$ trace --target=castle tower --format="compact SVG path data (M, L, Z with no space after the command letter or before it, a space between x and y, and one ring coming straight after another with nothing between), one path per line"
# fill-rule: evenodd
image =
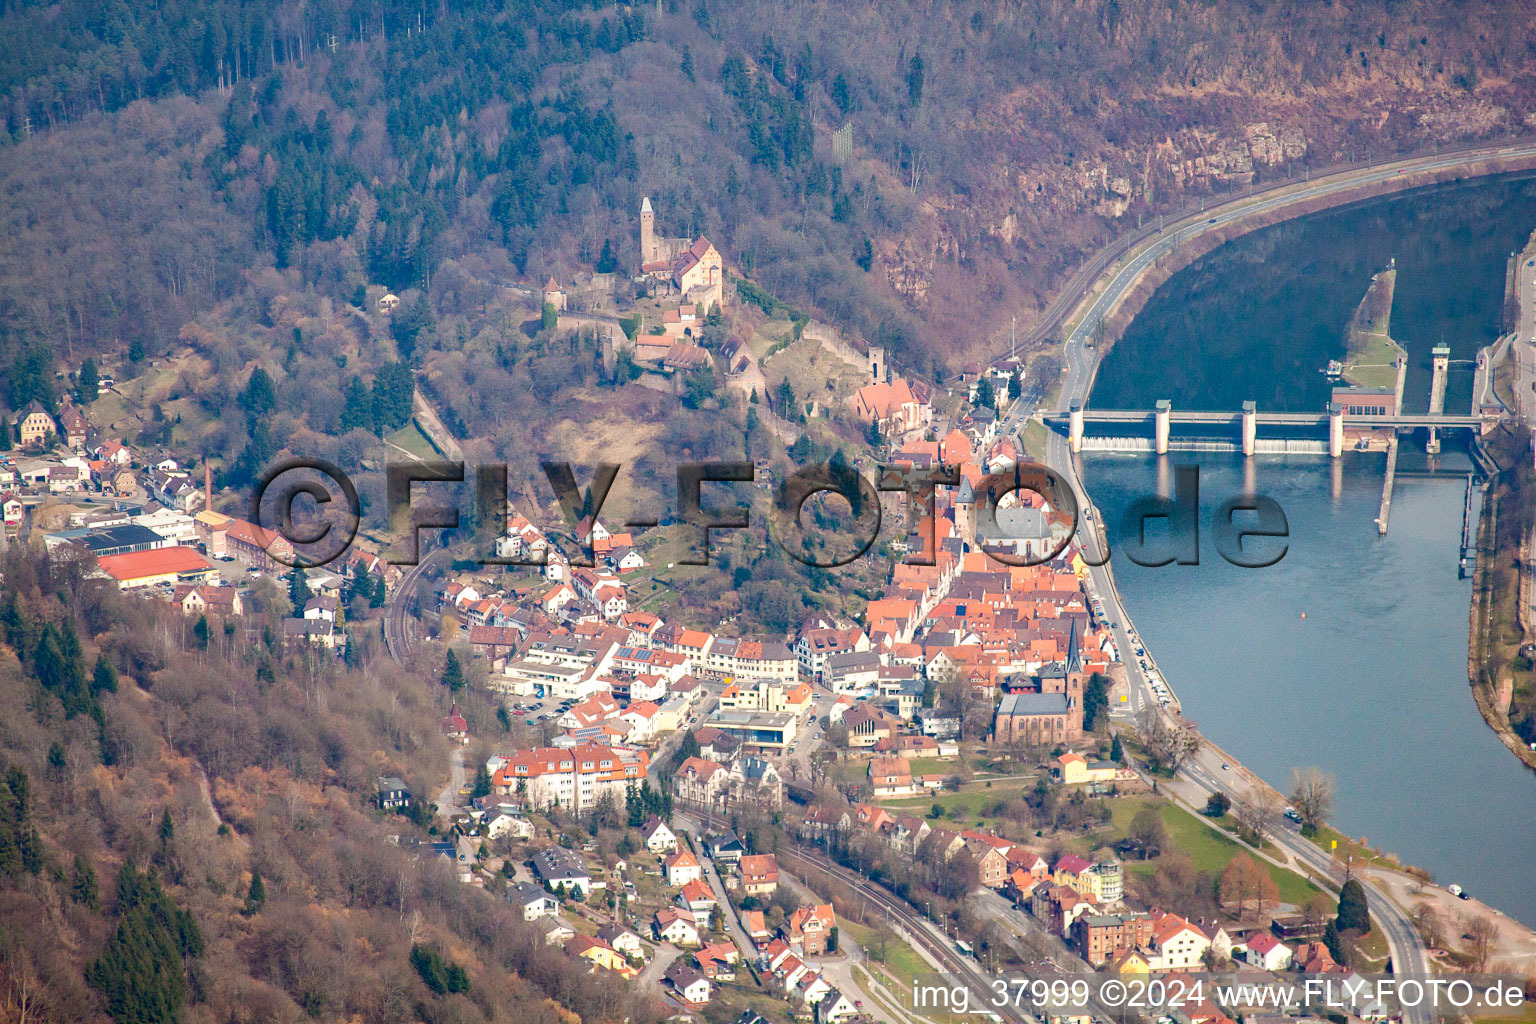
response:
M654 226L654 211L648 197L643 197L640 215L640 236L641 264L656 262L661 256L656 242Z

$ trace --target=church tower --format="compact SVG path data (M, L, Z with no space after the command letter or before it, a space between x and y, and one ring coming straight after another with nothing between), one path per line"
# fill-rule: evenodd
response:
M1083 705L1085 682L1084 664L1082 658L1076 616L1070 621L1068 644L1065 665L1065 690L1068 702L1068 727L1076 735L1081 735L1084 723L1084 709Z
M640 232L641 264L656 262L660 257L659 249L656 243L654 225L654 212L649 197L643 197L640 215Z
M962 476L960 486L955 498L953 508L954 521L956 532L968 551L975 545L975 535L976 515L975 511L976 497L974 489L968 477Z
M870 345L868 351L868 365L872 382L878 383L889 380L889 368L884 347L882 346Z

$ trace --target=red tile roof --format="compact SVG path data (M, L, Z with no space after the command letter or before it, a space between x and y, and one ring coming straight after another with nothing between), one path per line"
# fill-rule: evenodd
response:
M135 580L153 576L211 570L213 566L195 550L188 547L170 547L165 548L112 555L98 558L100 567L119 582Z

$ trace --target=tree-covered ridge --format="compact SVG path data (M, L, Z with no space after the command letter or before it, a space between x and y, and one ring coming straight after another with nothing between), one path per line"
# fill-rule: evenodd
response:
M0 702L9 711L0 730L0 1020L33 1019L65 1024L154 1024L198 1020L258 1024L367 1020L390 1024L450 1019L468 1024L513 1019L538 1024L629 1020L653 1024L667 1012L617 977L589 977L503 900L458 882L452 864L411 848L428 837L429 803L418 819L386 815L373 808L376 777L397 774L424 793L448 770L450 743L441 735L438 679L398 668L384 651L378 628L361 628L369 595L352 598L353 646L348 660L310 658L283 645L281 623L292 611L287 589L271 578L253 585L240 627L183 615L166 603L123 598L68 551L29 552L14 544L0 559ZM493 700L468 687L455 698L478 734L497 729ZM67 702L82 684L98 711L70 715ZM442 958L413 971L412 946L442 951Z
M36 382L40 345L71 370L88 354L159 357L179 344L182 328L216 314L230 333L252 338L269 325L277 292L355 305L365 284L424 291L429 313L482 288L586 270L633 271L635 207L650 194L666 236L709 235L733 268L785 303L885 344L917 374L973 355L1016 312L1021 330L1084 253L1135 222L1255 176L1272 178L1370 149L1376 154L1517 130L1536 88L1523 62L1530 34L1489 0L1448 7L1423 1L1314 7L1051 1L1030 5L811 2L791 7L698 0L639 4L502 2L356 5L340 0L135 4L0 2L0 191L25 198L0 214L0 370ZM339 383L412 352L369 350ZM450 263L474 270L438 281ZM38 392L24 384L6 402Z
M363 235L357 239L369 278L400 289L427 282L441 257L440 236L487 179L496 178L490 214L520 267L539 227L565 210L574 189L634 174L634 159L610 109L590 104L578 88L562 88L534 103L534 90L549 68L576 66L598 54L611 53L644 36L644 19L623 9L598 17L533 3L457 7L419 31L370 45L336 51L320 86L326 103L308 119L294 108L280 64L234 86L223 119L224 153L209 155L211 179L235 203L249 194L238 181L256 170L261 199L254 210L258 234L283 268L293 263L299 246L348 237L358 228L361 206L377 208ZM390 172L380 176L361 145L368 139L362 121L381 119L390 144ZM250 150L264 157L254 169L239 158ZM561 154L557 164L545 159L552 146Z

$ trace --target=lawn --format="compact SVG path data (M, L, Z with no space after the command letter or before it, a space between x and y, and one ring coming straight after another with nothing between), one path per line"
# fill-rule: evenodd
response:
M1312 839L1315 844L1339 860L1347 859L1358 863L1363 862L1396 869L1400 866L1395 858L1386 857L1339 832L1331 826L1323 825Z
M1536 1024L1536 1001L1531 1001L1523 1004L1522 1011L1514 1015L1508 1016L1479 1016L1475 1018L1484 1024Z
M403 427L385 437L384 441L391 455L398 455L401 450L418 460L430 460L438 457L438 452L413 419Z
M1386 334L1362 333L1355 336L1359 344L1359 357L1353 357L1345 367L1345 378L1351 383L1361 387L1382 388L1395 388L1398 370L1392 363L1402 351Z
M934 968L906 942L890 934L886 941L886 959L884 965L877 959L880 939L877 929L840 919L839 930L847 934L862 947L866 955L865 965L872 977L882 983L896 995L901 1006L910 1012L912 1008L911 987L915 979L935 974ZM936 1014L930 1009L925 1009L921 1016L928 1020L949 1021L958 1019L944 1014ZM874 1007L866 1007L866 1012Z
M1029 779L999 780L989 789L985 784L970 783L960 792L938 792L928 795L881 800L880 805L889 809L917 814L932 819L931 808L936 803L943 809L946 818L952 818L961 827L997 828L1005 819L984 816L983 809L993 802L1012 799L1033 785ZM957 819L953 813L957 808L960 814Z
M1032 419L1025 422L1020 432L1021 442L1025 453L1031 458L1039 460L1045 457L1049 434L1049 429L1041 422Z
M942 759L938 757L909 758L909 765L911 772L915 775L949 775L959 771L959 762L955 759Z
M1352 318L1346 344L1345 377L1349 383L1363 387L1396 387L1397 369L1392 363L1405 352L1390 338L1390 315L1395 285L1395 270L1387 269L1377 274Z
M1236 841L1207 826L1193 814L1170 802L1146 798L1120 798L1112 801L1112 827L1116 839L1125 835L1135 814L1144 807L1155 807L1162 817L1170 845L1188 855L1195 869L1219 876L1234 856L1243 849ZM1261 861L1256 861L1267 868L1277 886L1281 901L1300 906L1322 890L1293 872ZM1127 863L1128 871L1145 875L1155 870L1155 861Z

